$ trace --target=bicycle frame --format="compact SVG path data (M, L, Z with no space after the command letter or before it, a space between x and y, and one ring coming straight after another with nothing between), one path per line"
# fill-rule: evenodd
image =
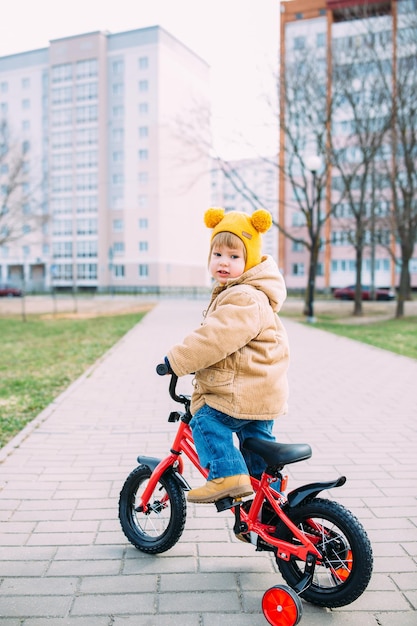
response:
M272 477L264 473L259 481L251 476L252 485L255 495L248 512L244 511L240 505L232 507L236 517L236 523L243 521L246 533L254 532L266 542L277 549L277 557L284 560L288 560L293 556L303 561L321 562L321 555L314 545L286 515L279 504L285 503L285 497L270 488ZM139 462L150 467L152 472L147 485L143 492L141 500L135 510L147 513L150 499L160 478L165 472L173 470L184 488L190 488L183 477L184 464L181 456L182 452L206 479L209 473L205 468L201 467L194 443L190 426L181 418L177 433L168 456L160 461L150 457L142 456L138 457ZM258 519L263 503L266 499L277 515L285 524L299 541L299 546L272 536L276 527L264 524Z

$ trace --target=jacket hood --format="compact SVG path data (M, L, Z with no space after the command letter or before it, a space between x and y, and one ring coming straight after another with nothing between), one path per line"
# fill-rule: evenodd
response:
M287 296L287 291L283 277L279 270L277 265L271 256L263 256L260 263L242 274L239 278L233 279L228 282L223 286L219 286L214 290L215 294L239 284L249 285L265 293L273 310L277 312L280 310Z

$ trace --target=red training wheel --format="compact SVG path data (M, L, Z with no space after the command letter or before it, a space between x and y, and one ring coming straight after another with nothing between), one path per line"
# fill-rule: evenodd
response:
M277 585L267 590L264 594L262 601L262 609L265 617L271 626L294 626L299 623L302 615L302 603L295 591L288 587L283 585Z

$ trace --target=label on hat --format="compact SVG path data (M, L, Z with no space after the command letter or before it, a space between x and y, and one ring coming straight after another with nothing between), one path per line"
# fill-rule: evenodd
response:
M245 232L247 231L242 231L241 235L250 240L252 239L252 234Z

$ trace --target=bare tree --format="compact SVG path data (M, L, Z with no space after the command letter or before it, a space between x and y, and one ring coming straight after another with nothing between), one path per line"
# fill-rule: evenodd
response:
M415 249L417 238L417 108L416 100L417 86L417 11L414 5L414 10L406 3L398 5L398 23L394 29L397 34L396 56L393 66L393 101L390 138L391 152L392 157L389 162L385 161L391 184L392 214L392 225L400 251L397 261L400 268L400 276L397 301L396 317L402 317L404 313L404 303L411 298L411 289L409 265Z
M339 197L339 210L335 210L335 224L345 236L345 240L352 245L355 251L355 288L354 315L362 315L362 283L364 250L375 242L376 221L380 213L378 209L383 199L383 191L390 180L377 168L390 123L391 98L384 88L379 61L375 63L375 53L369 54L366 44L368 40L376 40L369 37L370 33L367 31L356 36L360 46L360 59L358 55L359 47L334 49L333 53L331 110L330 115L334 132L329 134L332 171L332 202Z
M33 174L29 173L27 154L28 146L25 141L19 142L12 139L9 126L4 119L0 124L0 245L13 242L23 238L29 233L37 230L47 221L47 216L43 209L42 203L38 201L40 184L39 177L35 180Z

